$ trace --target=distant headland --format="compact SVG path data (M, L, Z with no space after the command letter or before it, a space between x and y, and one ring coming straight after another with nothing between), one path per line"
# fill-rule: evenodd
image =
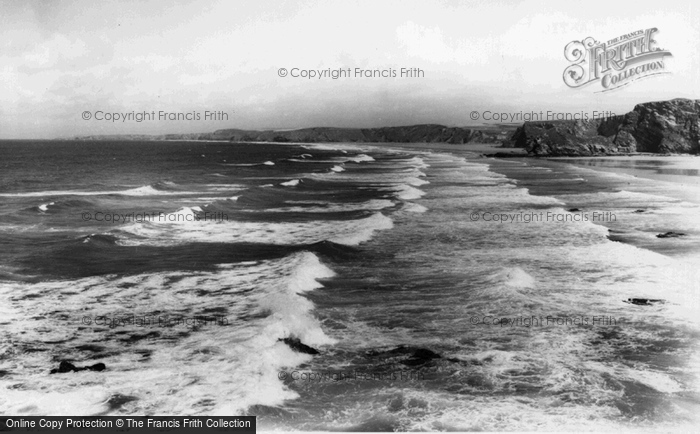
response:
M291 130L264 130L222 129L209 133L150 135L97 135L76 137L77 140L215 140L235 142L282 142L305 143L335 142L378 143L446 143L451 144L482 143L501 143L509 138L516 126L504 126L500 129L498 125L473 128L450 127L434 124L421 125L374 128L346 128L320 127Z
M668 101L650 102L636 105L632 111L624 115L588 120L569 120L542 122L526 122L521 125L500 124L480 127L451 127L435 124L374 128L345 128L321 127L290 130L264 130L222 129L209 133L150 135L95 135L75 137L74 140L208 140L233 142L348 143L441 143L457 145L475 143L500 144L505 148L524 148L528 156L540 157L557 156L625 155L639 153L679 154L700 154L700 100L674 99Z

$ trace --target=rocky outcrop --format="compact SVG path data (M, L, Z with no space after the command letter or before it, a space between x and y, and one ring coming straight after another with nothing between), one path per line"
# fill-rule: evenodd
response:
M657 304L662 304L666 301L659 299L635 298L628 298L625 302L629 304L639 305L644 306L649 306Z
M86 371L86 370L100 372L106 369L105 363L98 363L90 366L78 367L69 362L65 361L61 361L58 368L50 370L50 374Z
M424 365L435 359L441 359L441 356L431 350L423 348L409 347L403 345L390 350L381 351L373 350L366 352L366 356L370 357L383 359L408 366L417 366Z
M278 340L283 342L296 352L313 355L319 354L319 351L301 342L299 338L293 337L288 337Z
M661 234L657 234L656 237L659 238L677 238L686 236L686 234L684 233L680 233L671 231Z
M511 137L512 146L525 148L531 156L581 156L627 154L638 152L661 153L687 153L696 154L700 153L700 100L675 99L673 100L638 104L633 110L625 115L592 120L541 122L525 122Z

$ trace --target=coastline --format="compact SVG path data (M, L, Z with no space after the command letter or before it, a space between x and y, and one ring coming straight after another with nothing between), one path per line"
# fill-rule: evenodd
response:
M577 166L600 171L627 175L657 181L669 182L684 185L700 186L700 159L693 155L688 154L674 155L656 155L642 154L644 155L624 156L586 157L565 157L545 158L550 161L572 164Z
M541 160L574 165L598 171L633 176L639 178L685 185L700 186L700 157L690 154L664 154L642 153L619 155L567 157L536 157L528 155L523 148L502 148L497 144L469 144L459 145L420 143L391 143L390 147L429 151L451 152L457 154L473 154L480 155L485 158L503 158L492 154L506 154L508 159L516 159Z

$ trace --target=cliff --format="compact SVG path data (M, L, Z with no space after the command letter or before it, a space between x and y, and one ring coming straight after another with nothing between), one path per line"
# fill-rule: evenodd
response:
M580 156L626 154L637 152L664 153L700 153L700 100L675 99L668 101L652 102L639 104L630 112L625 115L602 119L590 120L543 122L527 122L517 129L506 146L522 147L526 149L531 156Z
M506 136L507 127L474 129L429 124L423 125L361 129L322 127L283 131L268 130L264 131L233 129L225 129L217 130L212 133L174 134L155 136L132 135L110 136L84 136L75 138L81 140L216 140L238 142L293 142L297 143L334 142L367 142L390 143L436 143L463 144L472 142L487 143L501 143Z
M288 131L263 131L227 130L218 130L213 133L216 137L239 142L251 141L302 142L368 142L439 143L462 144L472 142L498 142L497 131L485 132L480 130L454 127L447 127L440 125L428 124L409 126L376 128L368 129L330 128L311 128Z

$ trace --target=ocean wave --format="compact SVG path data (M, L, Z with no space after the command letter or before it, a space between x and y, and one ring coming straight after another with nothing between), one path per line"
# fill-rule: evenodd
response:
M257 210L245 210L243 211L258 212L291 212L314 213L330 213L368 210L379 210L395 206L395 203L390 200L384 199L373 199L365 202L338 203L314 201L287 201L286 203L297 206L292 206L273 208L265 208Z
M393 227L392 219L380 213L375 213L368 217L353 220L337 221L285 222L246 222L222 220L203 220L201 215L196 219L200 212L191 208L185 207L167 216L168 218L122 226L119 230L136 236L119 241L124 245L170 245L194 242L239 243L243 242L285 245L309 244L326 240L347 245L356 245L370 240L376 231L389 229Z
M3 340L11 339L15 346L11 356L11 383L22 382L23 388L7 388L0 399L0 412L4 414L103 414L120 411L113 406L114 397L129 395L128 407L137 413L146 413L156 405L160 414L241 414L254 405L279 405L298 396L279 379L280 370L310 361L310 356L293 351L279 339L294 337L311 346L319 348L336 342L325 334L313 312L315 306L309 299L299 295L323 286L318 280L332 278L335 274L311 252L298 252L280 259L244 264L230 264L213 272L175 272L143 274L125 277L92 277L67 281L44 281L37 283L12 283L0 286L0 315L14 326L2 331ZM114 327L86 325L86 320L131 318L214 317L228 318L225 326L215 323L194 328L180 325L170 327L121 321ZM81 365L99 361L107 365L105 372L81 372L81 381L65 381L70 374L46 375L55 365L54 360L68 358ZM135 384L151 384L150 393L116 394L115 390L133 390ZM28 348L35 348L47 356L39 359ZM16 294L23 294L21 304L16 301ZM82 320L83 327L75 327L75 321ZM0 384L5 388L7 380L0 377Z
M403 207L401 209L406 212L415 213L424 213L428 211L428 208L422 205L410 202L405 202Z
M174 195L201 194L201 192L181 191L174 190L176 184L168 183L159 183L152 185L148 185L122 190L102 190L92 191L70 190L51 190L32 192L8 193L0 193L0 197L41 197L64 196L96 196L111 195L134 196L159 196Z
M372 157L368 155L364 154L359 154L357 155L352 157L348 157L346 161L357 163L368 162L372 162L376 160Z
M274 166L275 164L274 162L270 161L264 161L266 162L258 163L222 163L222 165L226 166L241 167L245 167L266 166Z

